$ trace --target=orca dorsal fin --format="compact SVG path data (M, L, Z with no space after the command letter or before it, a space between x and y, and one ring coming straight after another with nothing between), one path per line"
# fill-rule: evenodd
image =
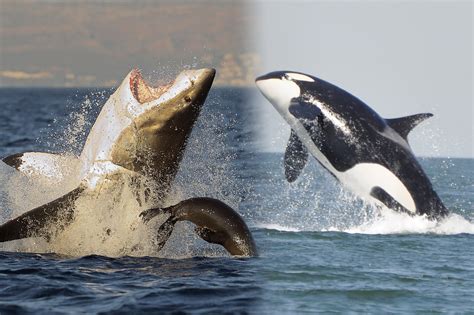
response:
M291 134L289 140L288 145L286 149L284 158L285 172L285 176L288 182L293 182L297 179L307 162L308 158L308 151L295 132L291 129Z
M417 114L409 116L397 118L385 119L387 124L406 140L408 135L413 128L423 121L433 116L433 114L429 113L420 113L422 114Z

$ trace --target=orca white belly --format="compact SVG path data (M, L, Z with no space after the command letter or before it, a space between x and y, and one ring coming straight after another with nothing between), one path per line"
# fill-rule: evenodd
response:
M412 213L416 213L416 205L410 193L406 187L395 174L382 165L374 163L360 163L344 172L339 172L316 146L307 131L301 123L288 117L293 121L291 125L311 154L330 172L346 187L354 193L368 200L374 200L378 203L381 202L370 195L374 187L379 187L389 194L396 201Z

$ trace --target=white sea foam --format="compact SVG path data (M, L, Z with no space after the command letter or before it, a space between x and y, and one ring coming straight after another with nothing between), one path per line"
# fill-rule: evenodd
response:
M290 224L264 223L254 225L255 228L273 230L287 232L341 232L353 234L434 234L444 235L467 234L474 234L474 223L458 214L452 213L445 218L439 221L431 220L424 216L409 216L411 215L396 212L389 209L380 209L378 213L361 224L345 226L333 226L325 227L317 226L311 227L311 226L295 223Z
M350 233L371 234L436 234L447 235L467 233L470 234L474 234L474 223L469 221L461 216L453 213L444 219L438 221L430 220L424 216L410 216L406 214L398 213L388 209L382 209L379 214L379 215L369 221L358 226L353 226L339 231Z
M272 223L267 223L269 224L256 224L255 227L258 228L263 229L280 231L287 232L299 232L302 230L297 228L289 226Z

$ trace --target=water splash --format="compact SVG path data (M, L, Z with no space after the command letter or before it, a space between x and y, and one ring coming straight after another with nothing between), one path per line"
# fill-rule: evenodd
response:
M341 232L367 234L435 234L446 235L461 234L465 233L470 234L474 234L474 223L470 222L461 216L457 214L452 213L444 219L439 221L430 220L424 216L417 216L413 217L406 214L398 213L388 209L381 209L380 215L374 218L370 221L361 225L352 227ZM334 229L327 229L335 231Z
M297 221L281 220L284 223L257 223L255 227L265 229L289 232L341 232L353 234L435 234L444 235L467 234L474 234L474 222L456 213L452 213L442 220L436 221L428 219L426 216L411 216L407 214L396 212L387 208L370 205L366 205L362 208L353 207L346 205L343 212L341 209L324 210L320 209L313 210L307 209L304 211L310 214L299 218ZM357 197L352 197L353 202L360 202ZM324 216L331 216L331 219L324 218ZM312 220L308 221L308 217L312 217ZM360 212L359 216L356 212ZM281 215L277 217L281 219Z

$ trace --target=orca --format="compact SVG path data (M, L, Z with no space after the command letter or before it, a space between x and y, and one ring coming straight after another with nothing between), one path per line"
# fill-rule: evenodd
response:
M306 164L309 153L344 186L362 198L398 211L413 215L425 215L431 219L439 219L447 216L448 211L434 190L432 184L420 165L411 149L407 139L409 132L421 122L433 115L425 113L400 118L384 119L361 100L335 85L310 75L293 71L276 71L256 78L256 86L291 127L291 134L284 158L285 174L287 181L294 182Z
M145 222L149 221L159 214L168 214L169 216L163 224L158 228L157 235L157 248L159 251L170 237L176 223L180 221L188 221L196 224L195 231L206 242L222 245L232 256L257 256L257 249L251 233L243 218L236 211L226 204L216 199L205 197L186 199L175 205L165 208L154 208L143 211L140 215Z
M132 70L103 106L87 138L81 154L77 157L41 152L28 152L16 154L4 158L3 162L29 177L39 176L59 181L64 175L60 166L67 162L77 170L77 187L69 192L21 215L0 226L0 242L30 237L51 237L50 227L54 225L59 231L70 223L74 218L74 203L82 195L86 193L100 194L104 186L121 184L125 176L140 184L144 178L158 191L158 199L163 199L167 194L179 167L189 136L210 89L215 75L215 69L208 68L196 70L186 70L180 73L173 82L155 88L147 84L138 70ZM137 193L137 198L140 203L140 197Z

